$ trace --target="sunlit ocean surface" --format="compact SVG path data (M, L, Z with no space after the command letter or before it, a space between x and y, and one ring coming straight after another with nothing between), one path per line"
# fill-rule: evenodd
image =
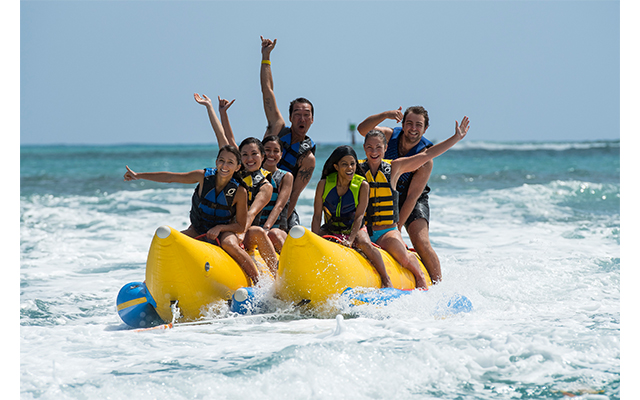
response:
M216 146L22 146L20 163L20 397L26 399L166 398L209 399L551 399L575 396L586 399L620 399L620 142L499 143L464 141L436 160L431 178L431 241L442 263L443 282L427 291L406 296L383 308L364 306L322 317L291 313L279 317L231 321L224 306L212 307L210 317L220 320L208 325L184 326L164 331L134 332L126 328L116 313L115 296L125 283L144 280L147 251L156 227L163 225L186 229L193 186L140 181L124 182L125 164L137 171L188 171L214 165ZM297 208L304 226L310 227L314 191L323 163L335 145L319 145L317 169ZM467 296L475 306L472 312L442 318L436 311L442 301L457 293Z

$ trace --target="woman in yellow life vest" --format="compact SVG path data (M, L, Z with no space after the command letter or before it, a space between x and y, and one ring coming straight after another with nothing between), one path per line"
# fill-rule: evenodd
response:
M380 252L373 246L363 225L365 212L369 198L369 185L363 177L357 159L355 151L349 146L338 146L327 160L324 166L321 179L317 185L314 202L314 212L312 222L312 232L322 236L329 234L339 238L343 245L350 247L353 245L363 252L371 262L381 277L382 287L393 287L388 275ZM321 227L321 219L324 211L325 223Z
M367 158L359 163L370 186L370 195L365 220L368 232L371 240L392 255L394 259L414 274L417 288L424 288L427 284L416 257L408 252L397 225L399 212L398 197L396 186L399 177L404 173L416 170L430 160L444 153L467 134L469 127L469 119L465 116L459 126L457 120L455 134L448 139L429 148L423 152L409 157L403 157L393 160L382 160L387 148L387 139L383 132L375 129L368 132L365 137L364 148Z

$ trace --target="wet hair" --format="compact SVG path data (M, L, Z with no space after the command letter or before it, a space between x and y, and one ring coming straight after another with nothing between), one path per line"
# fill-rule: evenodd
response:
M291 102L289 108L289 117L291 117L293 112L293 109L295 105L300 103L305 104L309 104L311 108L311 113L313 118L314 114L314 108L312 104L308 99L301 97L300 97L292 101Z
M222 147L219 150L216 160L220 157L221 153L224 151L231 153L235 156L236 159L238 164L240 165L240 169L238 171L234 172L233 176L236 180L241 181L242 181L241 174L244 170L244 166L241 161L241 155L238 149L235 147L231 145L226 145Z
M279 145L281 152L284 150L283 144L279 137L275 135L268 135L270 136L266 136L262 141L262 144L263 146L270 142L275 142Z
M429 118L427 110L424 107L420 106L412 106L407 109L403 115L402 124L404 124L406 117L408 113L412 113L423 116L425 120L425 127L429 127Z
M242 148L247 145L252 144L256 144L263 158L265 158L265 152L263 144L260 140L254 137L248 137L241 142L239 146L239 148L240 152Z
M337 172L333 164L337 164L341 159L346 156L352 156L356 163L356 169L355 173L364 177L365 174L362 168L358 162L358 158L356 152L352 147L347 145L343 145L336 148L328 158L325 163L322 171L322 175L321 179L325 179L328 175L334 172Z
M385 146L388 144L387 138L383 132L377 129L371 129L366 135L364 141L365 144L369 138L374 137L378 137L381 139Z

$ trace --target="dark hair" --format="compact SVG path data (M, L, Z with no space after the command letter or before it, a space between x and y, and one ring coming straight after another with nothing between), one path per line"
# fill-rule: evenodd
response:
M377 129L371 129L366 135L364 141L365 144L369 138L374 137L378 137L383 141L384 145L387 145L388 143L387 139L384 133L381 131Z
M427 110L424 107L420 106L412 106L407 109L403 115L402 124L404 124L406 117L408 113L412 113L423 116L425 120L425 127L429 127L429 118Z
M336 148L325 162L322 172L322 176L321 179L325 179L328 175L334 172L337 172L334 166L336 164L345 156L352 156L356 163L356 169L355 173L362 176L366 176L364 172L358 161L357 155L355 151L352 147L347 145L343 145Z
M240 169L233 174L233 176L236 180L241 181L242 181L241 174L244 170L244 167L241 161L241 155L238 149L235 147L231 145L226 145L222 147L219 150L216 160L218 159L223 151L226 151L231 153L235 156L238 163L240 165Z
M279 146L281 151L283 151L283 144L279 137L275 135L268 135L270 136L266 136L262 141L262 144L263 146L270 142L276 142Z
M289 117L291 117L293 110L294 105L299 103L308 104L310 104L312 117L314 116L314 108L312 104L308 99L301 97L300 97L292 101L291 102L289 108Z
M263 144L260 140L254 137L248 137L241 142L239 146L239 148L240 152L242 148L247 145L252 144L256 144L263 158L265 157L265 152Z

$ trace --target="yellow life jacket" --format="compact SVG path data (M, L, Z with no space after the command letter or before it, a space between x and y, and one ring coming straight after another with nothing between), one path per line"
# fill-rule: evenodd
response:
M370 234L373 226L388 226L397 223L399 218L399 192L391 188L390 182L391 174L391 167L390 160L383 160L374 178L367 161L367 160L358 160L365 173L365 177L370 187L369 203L366 212L365 221Z

